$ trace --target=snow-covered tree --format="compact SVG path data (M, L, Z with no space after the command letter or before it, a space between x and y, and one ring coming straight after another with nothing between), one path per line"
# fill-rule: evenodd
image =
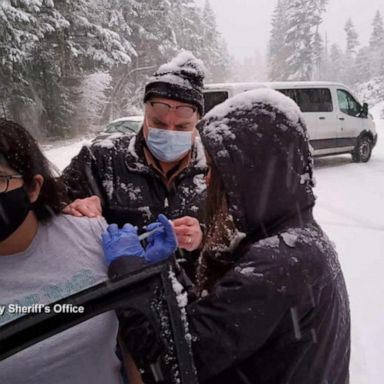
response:
M202 15L202 32L203 40L200 49L198 50L201 58L205 64L208 73L206 79L207 82L215 82L226 81L229 75L229 68L228 53L223 39L217 28L215 15L210 5L209 0L206 0Z
M370 52L371 72L373 76L384 76L384 30L383 19L379 10L376 12L372 25L372 32L370 37L369 46Z
M197 5L195 0L150 0L146 1L128 0L2 0L0 4L0 98L0 114L26 125L37 135L69 136L88 128L85 123L91 110L98 110L101 122L137 110L142 104L143 88L147 78L161 64L167 61L181 49L188 49L207 62L209 80L226 80L227 62L226 46L217 29L215 16L208 4L202 9ZM103 105L95 106L91 100L87 103L89 92L89 80L101 72L108 73L110 80L108 86L98 88L98 94Z
M384 28L383 19L379 10L378 10L375 15L372 25L373 29L370 37L369 44L370 48L375 49L383 49L384 45Z
M287 28L285 19L287 10L288 2L287 0L279 0L274 10L272 17L272 25L269 44L268 50L269 72L269 77L272 81L279 80L284 80L285 72L285 63L288 56L287 48L284 42Z
M326 0L280 0L276 8L273 16L269 55L271 68L270 75L271 79L298 80L310 80L313 76L315 64L315 49L318 49L318 27L322 21L322 14L325 12Z
M329 60L330 64L328 67L327 73L328 77L328 80L333 81L341 81L341 77L344 70L344 54L342 50L339 45L335 44L332 44L330 49Z
M355 55L357 51L357 47L359 46L358 35L356 31L353 23L351 19L352 18L349 18L346 23L344 29L344 30L346 34L346 53L351 55Z
M33 111L38 118L34 125L44 127L45 133L54 136L71 134L72 124L70 118L78 107L77 96L81 94L79 87L82 77L85 73L93 71L100 67L110 67L117 62L128 62L134 53L131 46L115 32L105 27L105 22L96 10L97 1L90 3L84 0L71 0L54 2L50 0L25 0L14 2L2 2L0 6L0 17L1 21L0 36L1 45L0 80L6 87L7 91L0 94L2 109L8 112L12 118L22 123L28 119L28 126L32 125L27 115Z
M356 82L360 83L368 81L372 78L373 74L372 60L372 53L371 48L367 47L362 47L358 52L355 59L355 68Z
M313 65L312 80L324 80L324 75L326 71L327 62L326 51L322 37L318 30L317 30L314 36L313 47Z
M341 80L348 85L352 86L354 84L359 81L359 75L356 66L356 60L357 48L359 45L358 34L355 29L354 24L350 17L346 23L344 29L346 36L346 49L344 57L344 68L343 74Z

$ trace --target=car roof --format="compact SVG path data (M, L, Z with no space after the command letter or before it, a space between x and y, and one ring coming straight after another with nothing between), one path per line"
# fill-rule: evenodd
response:
M248 82L226 83L218 83L206 84L203 89L207 91L212 90L224 90L222 89L237 91L239 92L257 88L275 88L279 89L290 88L298 88L335 86L339 86L344 88L348 88L343 84L335 82L319 81L287 81L283 82Z

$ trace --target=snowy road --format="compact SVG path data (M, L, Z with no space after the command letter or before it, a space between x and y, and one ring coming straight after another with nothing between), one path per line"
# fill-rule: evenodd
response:
M369 164L356 164L351 162L351 157L347 155L317 159L315 163L315 176L318 182L314 192L318 198L315 210L315 217L336 245L345 275L350 296L352 317L352 341L351 384L377 384L382 382L382 367L384 352L384 271L384 120L379 120L377 124L379 140ZM80 149L85 140L45 151L48 158L62 170Z
M318 159L316 163L315 175L317 182L315 192L318 197L315 213L316 218L336 245L344 272L350 296L352 321L352 341L351 384L377 384L382 382L382 367L384 351L384 197L384 119L376 123L380 138L369 163L359 164L352 163L349 156L342 156Z

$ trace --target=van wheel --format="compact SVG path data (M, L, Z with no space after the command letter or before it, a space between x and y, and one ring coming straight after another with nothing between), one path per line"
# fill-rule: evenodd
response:
M369 137L365 136L361 138L360 138L355 148L352 153L352 160L355 162L360 162L364 163L368 162L371 156L372 152L372 148L373 146L372 141Z

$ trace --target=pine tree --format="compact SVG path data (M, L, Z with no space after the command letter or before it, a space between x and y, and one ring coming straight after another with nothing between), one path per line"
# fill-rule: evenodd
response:
M356 81L360 83L365 82L371 79L373 74L372 69L373 71L372 62L372 52L371 48L367 47L362 47L358 52L356 56L355 63L355 69L357 78Z
M380 12L377 11L372 24L372 31L369 43L370 51L371 68L371 72L373 76L384 76L384 29L383 20Z
M269 54L271 66L270 76L272 80L282 79L283 80L310 80L313 75L315 64L315 57L319 53L314 51L318 48L318 27L322 21L322 15L325 10L326 0L296 0L290 1L280 0L273 15Z
M328 80L332 81L336 81L340 82L341 81L341 77L344 69L343 67L344 59L344 54L341 48L336 44L332 44L330 49L329 60L330 64L328 68Z
M349 18L346 23L344 29L346 36L346 49L344 59L344 71L341 80L348 85L351 86L359 81L359 75L356 66L356 59L357 47L359 46L358 35L356 31L353 23L351 19Z
M352 56L356 54L357 48L359 44L358 37L358 35L356 31L353 23L351 19L349 18L346 23L344 29L346 33L346 53L352 55Z
M39 39L34 13L34 8L30 2L17 7L8 2L0 2L0 82L2 86L0 88L0 115L9 118L13 118L17 121L21 121L21 117L19 112L15 105L17 103L27 104L33 101L27 90L29 85L25 75L25 64L29 61L28 52Z
M315 34L314 36L313 47L313 63L312 80L321 80L325 71L326 60L326 56L324 44L323 40L318 30Z
M269 76L270 80L274 81L279 80L284 80L285 71L284 67L288 54L287 48L284 42L286 31L286 13L288 4L287 0L279 0L274 10L272 18L272 26L269 45L268 51L269 71Z
M209 0L206 0L202 15L202 32L203 38L201 46L198 51L201 58L206 66L207 70L206 82L215 82L226 81L229 74L229 69L228 54L225 43L221 35L218 31L215 15L210 5Z
M372 24L373 28L370 38L369 44L370 48L375 49L383 49L384 45L384 30L383 19L379 10L376 13Z
M0 2L0 83L0 114L24 124L37 135L68 136L87 130L87 121L95 125L96 118L90 118L91 111L99 111L101 122L133 111L142 106L143 87L148 77L161 64L167 61L180 49L189 49L198 57L203 58L208 64L208 79L215 81L227 80L228 60L225 43L218 31L215 16L208 3L203 9L197 6L195 0L150 0L146 1L128 0L14 0ZM96 94L101 103L95 103L94 98L86 96ZM98 79L96 89L88 79ZM109 105L102 109L102 102Z
M99 0L90 3L84 0L71 0L54 2L50 0L30 0L1 4L0 12L1 24L0 32L1 44L0 80L7 85L8 95L4 93L0 94L2 109L17 121L28 120L28 126L32 125L24 114L34 114L36 118L36 126L43 127L44 133L53 136L73 134L74 117L79 106L77 101L81 94L80 84L85 74L101 68L109 68L117 62L128 62L133 51L128 42L121 38L119 34L107 28L102 16L96 11Z

